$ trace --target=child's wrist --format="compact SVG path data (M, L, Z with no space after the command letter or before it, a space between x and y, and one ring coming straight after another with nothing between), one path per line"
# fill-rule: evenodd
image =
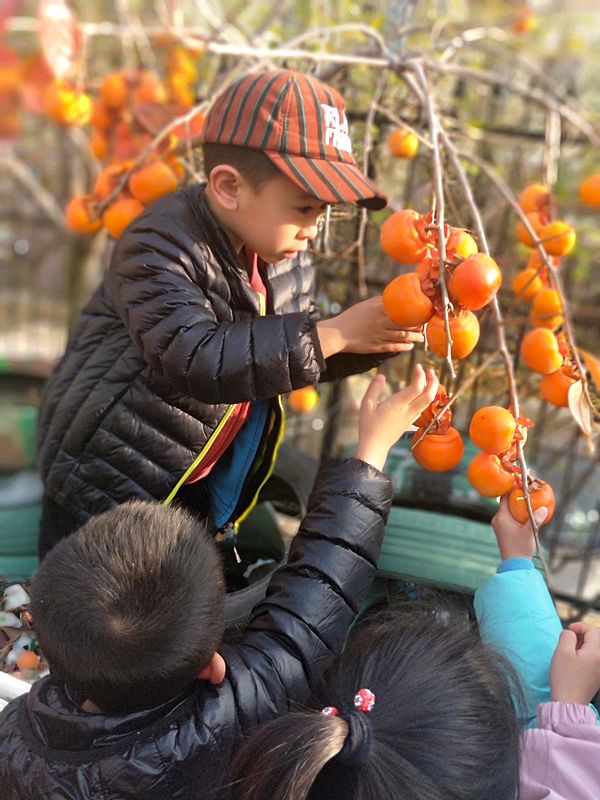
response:
M316 327L317 334L323 355L325 359L335 354L343 351L346 343L343 335L335 321L336 318L326 320L321 320L317 322Z
M389 448L367 442L361 442L359 438L355 457L369 464L379 470L382 471L387 458Z

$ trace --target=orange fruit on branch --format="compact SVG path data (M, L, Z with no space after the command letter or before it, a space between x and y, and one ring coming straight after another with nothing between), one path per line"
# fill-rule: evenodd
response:
M530 212L525 215L531 226L539 238L540 234L546 223L547 217L537 212ZM530 248L535 247L536 243L530 233L521 220L518 221L516 229L516 233L519 240L525 245Z
M449 470L457 466L461 459L464 451L464 446L459 432L454 428L450 427L445 433L433 433L425 435L421 441L412 448L413 455L418 464L429 471L440 472ZM422 434L422 430L418 429L412 439L413 445Z
M557 371L563 364L563 357L560 352L558 340L552 331L542 326L526 333L521 343L520 354L523 361L528 368L542 374L546 374Z
M478 253L463 261L455 267L448 282L448 292L452 301L456 301L461 305L471 310L477 310L488 304L496 294L502 282L502 274L496 262L490 257L483 253Z
M102 221L109 232L115 239L119 238L129 223L143 211L144 205L135 198L122 198L111 204L104 213Z
M572 250L575 245L576 239L576 234L573 228L568 224L560 220L555 220L543 226L538 235L545 249L550 255L561 256L568 254Z
M419 141L416 135L404 128L397 128L392 131L387 140L388 148L392 156L396 158L412 159L416 154L419 146Z
M422 325L429 320L434 312L434 306L428 296L423 293L420 280L415 271L397 276L383 290L383 304L387 315L392 322L401 327L410 327Z
M469 310L462 310L457 315L449 317L450 333L452 341L451 352L451 357L460 359L469 355L476 346L480 333L479 319ZM426 333L427 342L431 350L442 358L446 358L447 342L443 316L435 312L427 324Z
M531 267L527 267L517 272L512 281L512 289L515 295L520 299L531 301L536 294L545 287L536 269Z
M85 93L81 92L61 81L57 81L48 87L45 94L45 113L53 120L62 125L70 125L81 126L86 124L89 120L91 115L92 103L90 96Z
M473 416L470 425L469 434L474 444L485 452L498 455L507 451L511 446L517 426L517 422L511 412L501 406L487 406L477 410Z
M96 180L93 189L93 195L98 200L104 200L113 191L119 179L127 170L132 164L119 161L110 163L101 171Z
M518 201L520 208L527 214L534 212L548 212L551 198L550 190L545 186L541 184L531 184L526 187L519 196Z
M129 180L129 188L133 196L141 202L147 204L161 196L176 189L177 185L177 179L172 169L165 163L161 161L155 161L143 167L132 174Z
M75 195L69 202L66 207L65 212L66 222L69 229L75 233L83 235L91 235L99 231L102 226L102 221L99 217L93 220L92 206L92 198L84 195Z
M570 386L575 382L575 379L566 373L563 367L554 372L544 375L540 384L540 392L543 398L553 405L560 407L568 407L568 394Z
M556 316L561 315L563 310L559 295L556 289L550 287L546 287L538 291L535 295L532 302L532 315L539 320Z
M505 469L497 455L491 453L483 452L474 456L467 470L467 478L479 494L486 497L498 497L511 490L514 484L514 473Z
M120 109L127 103L129 96L129 89L128 82L125 76L122 72L115 72L105 76L100 87L100 96L105 106L111 109Z
M471 235L463 229L453 227L449 227L449 233L446 245L446 252L449 257L456 256L460 258L465 259L475 255L478 251L477 243Z
M544 268L547 262L543 259L539 250L535 249L530 255L528 261L527 266L535 269ZM557 269L560 265L560 259L555 256L548 255L548 260L549 264Z
M582 202L593 207L600 207L600 171L587 177L579 186L579 195Z
M415 211L410 209L404 209L396 212L386 219L380 230L380 241L381 247L385 253L401 263L413 264L423 259L427 252L428 244L425 237L423 217Z
M546 482L535 478L529 485L529 493L532 510L536 511L539 507L544 506L548 508L548 514L543 524L547 523L553 515L555 507L555 497L552 487ZM523 524L529 521L529 517L523 487L515 486L509 494L509 508L512 515L517 521Z
M156 103L161 104L166 102L167 96L165 88L159 76L155 73L148 71L141 71L137 77L137 85L134 91L133 95L135 103Z

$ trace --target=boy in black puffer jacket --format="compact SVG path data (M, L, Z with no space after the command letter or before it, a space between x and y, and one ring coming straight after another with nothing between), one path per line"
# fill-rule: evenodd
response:
M374 575L392 495L391 483L381 472L389 448L433 399L437 390L436 376L417 367L411 385L379 404L384 379L376 377L366 393L360 410L357 458L323 465L310 500L309 510L291 547L287 563L273 575L266 598L257 605L239 644L220 645L224 588L215 545L187 512L141 501L129 502L90 520L79 532L59 543L43 562L34 581L32 611L41 646L51 666L51 675L35 683L29 693L10 703L0 716L0 795L3 800L200 800L219 796L229 763L249 729L307 700L309 685L341 649L350 623L365 598Z
M305 249L317 235L319 219L329 203L355 202L379 209L387 202L377 187L361 173L352 154L342 97L319 81L285 69L244 76L221 93L207 117L203 134L206 185L193 184L159 199L132 222L117 243L105 279L81 315L63 357L49 380L42 402L38 432L39 466L45 489L40 539L40 556L93 515L133 498L185 505L200 519L210 519L213 530L231 530L250 508L273 467L282 429L281 395L295 389L371 369L387 354L405 351L424 338L419 332L399 330L386 316L380 296L361 302L332 319L320 320L311 296L313 271Z

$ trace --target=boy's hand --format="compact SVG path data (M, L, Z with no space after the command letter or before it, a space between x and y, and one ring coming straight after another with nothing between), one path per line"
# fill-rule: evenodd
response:
M571 623L568 630L562 632L551 663L550 675L551 697L553 701L560 701L588 705L600 688L600 628L581 622Z
M439 383L434 371L429 368L426 373L420 364L415 367L413 379L407 387L379 403L379 398L385 384L385 376L377 374L364 395L359 414L359 438L356 457L382 471L389 449L412 424L431 402L435 398Z
M400 352L412 349L415 342L424 342L423 333L415 329L403 330L390 321L385 312L381 296L376 296L355 305L333 318L319 321L316 327L324 357L326 358L338 352L366 353L377 353Z
M496 536L500 553L502 560L518 557L531 559L535 551L535 540L532 527L530 522L522 524L515 520L510 512L508 502L508 495L503 495L500 500L500 505L491 522ZM537 524L541 525L548 513L546 506L542 506L533 513Z

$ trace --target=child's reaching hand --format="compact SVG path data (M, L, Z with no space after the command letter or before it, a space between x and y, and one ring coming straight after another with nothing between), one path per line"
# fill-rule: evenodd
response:
M491 522L496 536L501 557L504 560L518 557L531 559L535 551L535 540L532 527L530 522L522 524L515 520L509 510L508 495L503 495L500 500L500 505ZM548 513L548 508L542 506L533 513L537 524L541 526Z
M433 370L429 369L425 372L420 364L415 366L413 378L409 385L379 404L379 398L385 384L385 376L377 374L364 395L359 414L359 438L356 457L382 470L386 460L389 449L412 424L434 399L438 388L439 382Z
M551 663L550 680L552 700L588 705L600 688L600 628L581 622L575 622L562 632Z
M366 353L397 353L412 349L415 343L424 342L424 334L418 329L401 329L389 319L383 306L382 296L378 295L358 303L336 316L326 320L322 320L317 323L317 331L322 351L325 358L339 352Z

